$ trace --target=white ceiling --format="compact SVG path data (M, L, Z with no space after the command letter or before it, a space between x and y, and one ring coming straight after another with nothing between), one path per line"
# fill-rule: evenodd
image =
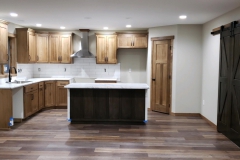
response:
M42 28L53 29L59 29L60 26L65 26L67 30L76 30L80 28L84 28L94 30L102 30L104 26L108 26L110 30L125 30L125 24L131 24L133 29L145 29L160 26L179 24L202 24L240 6L240 0L0 0L0 18L8 21L14 23L27 27L35 28L36 23L42 23ZM185 13L189 17L185 20L181 20L177 17ZM14 18L9 15L10 12L16 12L20 16Z

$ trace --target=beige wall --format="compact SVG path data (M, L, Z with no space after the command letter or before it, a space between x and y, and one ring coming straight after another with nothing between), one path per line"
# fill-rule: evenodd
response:
M202 103L201 112L201 114L215 124L217 124L217 114L218 92L218 85L219 63L219 55L220 37L219 35L213 36L210 33L213 29L220 26L231 22L240 19L240 7L236 9L223 15L204 24L203 27L202 33L203 37L203 44L202 48L203 52L203 68L202 89L202 97L201 101L205 100L205 104Z
M152 37L175 36L173 48L173 65L172 88L172 112L177 113L200 113L201 87L202 61L201 54L202 38L201 34L202 30L202 25L174 25L172 26L166 26L154 28L149 28L149 40L150 42ZM147 75L147 82L150 87L151 81L151 41L148 46ZM147 96L148 100L146 105L150 106L150 92L149 90Z
M122 83L146 83L146 65L147 49L119 49L117 52L117 56L118 62L121 65L120 72L121 77L120 78ZM124 32L122 31L90 31L89 34L89 48L90 52L96 55L96 37L95 33L101 33L108 34L116 32ZM76 30L77 31L64 31L66 32L70 32L74 33L73 40L73 52L79 51L79 47L81 39L81 32ZM9 33L15 33L15 28L22 28L22 27L15 24L10 23L8 26L9 28ZM130 31L133 32L148 32L145 30L141 30L139 31ZM38 29L40 30L38 31L54 31L52 30ZM131 69L131 72L129 72L129 69Z
M120 63L120 78L122 83L146 83L146 75L147 49L118 49L117 54L118 63ZM90 52L96 55L96 38L95 33L103 33L108 34L116 32L124 32L122 31L90 31L89 36L89 48ZM130 31L133 32L147 32L145 31ZM129 72L129 69L131 69L131 72Z

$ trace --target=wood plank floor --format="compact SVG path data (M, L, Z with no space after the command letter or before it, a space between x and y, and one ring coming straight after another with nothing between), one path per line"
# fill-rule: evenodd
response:
M11 131L0 131L0 160L11 159L53 160L125 160L162 159L166 160L171 159L177 160L184 159L208 160L219 159L240 159L240 149L223 135L217 132L200 117L177 117L149 111L149 119L147 125L137 125L83 124L69 124L66 119L67 114L65 109L52 109L39 113L20 124L16 124Z

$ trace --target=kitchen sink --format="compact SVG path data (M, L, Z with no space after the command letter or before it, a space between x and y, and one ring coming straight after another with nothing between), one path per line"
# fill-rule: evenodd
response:
M7 82L5 83L16 84L22 84L31 82L33 81L15 81L13 82Z

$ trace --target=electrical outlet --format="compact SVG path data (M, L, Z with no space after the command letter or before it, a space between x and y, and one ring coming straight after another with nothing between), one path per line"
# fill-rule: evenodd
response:
M41 68L38 68L39 73L41 70Z
M64 72L66 72L66 68L64 68Z

